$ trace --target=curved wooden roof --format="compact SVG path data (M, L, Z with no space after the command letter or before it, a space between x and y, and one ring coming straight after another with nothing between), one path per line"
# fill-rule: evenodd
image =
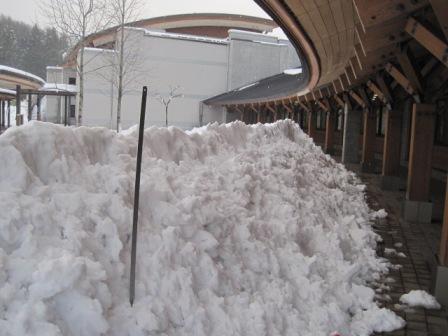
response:
M33 90L41 88L45 83L43 79L33 74L14 68L7 66L0 65L0 87L4 89L10 89L14 90L16 87L16 85L20 85L24 89L33 89Z
M328 91L328 95L348 90L358 85L368 83L369 79L383 69L389 72L394 70L387 64L392 61L398 61L405 72L407 60L405 42L414 38L411 24L412 16L417 16L424 22L430 24L436 20L427 0L280 0L255 0L260 6L266 10L283 29L297 48L304 56L303 63L307 64L310 75L308 90L313 93L308 96L311 100L322 98ZM434 12L446 15L447 8L443 8ZM296 96L302 96L307 93L302 90ZM421 29L419 22L414 23Z

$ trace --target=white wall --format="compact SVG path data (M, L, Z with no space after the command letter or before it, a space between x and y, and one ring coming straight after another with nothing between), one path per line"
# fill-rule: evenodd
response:
M155 96L167 97L171 87L178 87L182 97L177 98L169 105L168 124L186 129L212 122L225 122L230 120L224 108L205 106L201 102L206 99L233 89L282 72L286 69L300 66L300 62L295 51L289 42L267 35L231 30L227 40L197 37L133 28L125 28L126 44L125 53L131 55L134 66L127 67L125 81L125 93L122 104L121 127L125 129L139 122L142 85L149 86L149 100L147 106L146 126L165 126L165 108ZM116 129L116 117L117 93L113 65L117 52L103 49L85 48L85 76L83 126L102 126ZM62 77L65 83L69 79Z
M299 58L295 50L292 46L289 41L279 40L277 37L245 32L230 29L229 34L230 41L229 60L229 66L228 89L232 90L257 81L261 79L282 73L286 69L298 67L301 65Z

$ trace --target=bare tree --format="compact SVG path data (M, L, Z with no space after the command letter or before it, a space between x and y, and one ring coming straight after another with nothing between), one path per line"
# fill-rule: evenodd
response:
M157 100L162 104L164 105L165 109L165 125L168 126L168 112L170 103L175 99L183 96L182 94L177 92L180 90L180 86L171 87L170 85L170 90L168 96L164 97L160 95L156 95Z
M139 77L143 77L143 72L140 65L144 62L140 55L138 41L132 38L132 34L125 34L125 28L127 24L136 20L143 9L145 2L142 0L108 0L108 12L111 22L113 22L117 29L115 43L115 47L117 54L111 59L112 73L111 81L117 91L117 131L120 131L121 125L122 99L126 92L126 88L133 82L137 81Z
M88 43L87 39L88 35L98 32L108 25L108 18L104 10L105 0L46 0L42 8L52 22L54 27L62 33L68 35L75 49L79 49L79 57L76 57L76 68L79 79L79 89L77 102L78 108L77 125L82 125L82 121L84 97L84 78L85 74L84 53L84 49Z

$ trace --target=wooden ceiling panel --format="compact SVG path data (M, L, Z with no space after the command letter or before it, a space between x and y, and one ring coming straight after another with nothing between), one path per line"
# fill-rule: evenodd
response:
M428 5L428 1L426 0L353 0L364 30L370 27L376 26L399 17L404 17L411 13Z

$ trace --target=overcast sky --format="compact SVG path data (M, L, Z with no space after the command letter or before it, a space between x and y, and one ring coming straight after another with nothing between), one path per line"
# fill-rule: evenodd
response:
M147 0L146 8L142 18L174 14L206 12L218 12L258 16L268 18L267 14L251 0ZM31 23L37 23L41 25L46 25L47 21L45 17L39 10L39 4L45 0L0 0L0 13L5 15L10 16L14 19Z

